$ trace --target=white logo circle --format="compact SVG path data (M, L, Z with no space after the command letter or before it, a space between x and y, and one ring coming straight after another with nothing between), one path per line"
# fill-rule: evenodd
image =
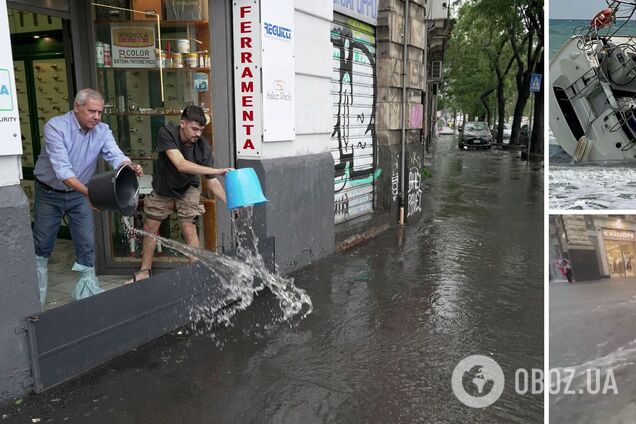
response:
M461 402L470 407L477 408L483 408L489 406L498 400L502 393L504 388L504 374L502 369L497 362L487 356L479 355L473 355L465 358L457 364L452 374L452 388L455 395Z

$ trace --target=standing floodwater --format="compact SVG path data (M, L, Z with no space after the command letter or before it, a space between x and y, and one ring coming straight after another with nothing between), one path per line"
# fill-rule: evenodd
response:
M423 219L404 228L394 228L354 249L335 254L294 274L295 284L308 292L314 311L302 320L271 326L272 316L280 312L277 297L266 293L233 317L233 326L215 328L216 338L224 340L222 350L207 336L170 335L77 380L25 400L21 406L4 411L19 423L34 417L55 422L90 423L417 423L543 423L543 395L517 394L515 390L515 370L543 369L543 173L540 167L518 161L518 153L503 151L458 151L455 137L440 137L430 178L423 178ZM462 359L475 354L487 355L501 365L506 379L502 396L491 406L483 409L471 409L458 401L451 388L451 372Z

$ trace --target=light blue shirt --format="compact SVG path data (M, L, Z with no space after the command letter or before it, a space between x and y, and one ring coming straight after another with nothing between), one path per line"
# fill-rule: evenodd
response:
M62 181L72 177L78 178L85 185L95 173L97 160L100 155L114 168L118 168L123 162L130 160L121 150L116 143L109 126L101 122L95 127L86 131L82 130L73 110L63 115L52 118L44 125L44 144L34 168L34 174L38 180L58 190L71 190Z

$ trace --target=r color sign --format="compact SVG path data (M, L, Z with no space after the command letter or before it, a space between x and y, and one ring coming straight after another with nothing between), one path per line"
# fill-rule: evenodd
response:
M155 67L157 64L155 50L155 33L154 24L150 25L138 24L134 26L113 24L111 27L112 47L112 57L113 67L138 67L142 68Z
M0 51L4 53L0 57L0 132L3 136L0 142L0 156L18 155L22 154L22 148L18 106L17 101L17 95L15 87L15 79L7 10L6 0L0 0Z

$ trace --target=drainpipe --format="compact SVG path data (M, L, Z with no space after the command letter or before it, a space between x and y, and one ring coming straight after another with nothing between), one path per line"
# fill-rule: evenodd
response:
M401 125L401 169L400 173L402 182L400 198L401 202L400 209L400 225L405 225L405 216L404 211L406 195L406 168L405 164L406 148L406 98L407 66L408 45L407 40L409 28L409 18L408 14L409 8L409 0L404 0L404 13L403 36L403 54L402 77L402 112L401 116L402 120Z

